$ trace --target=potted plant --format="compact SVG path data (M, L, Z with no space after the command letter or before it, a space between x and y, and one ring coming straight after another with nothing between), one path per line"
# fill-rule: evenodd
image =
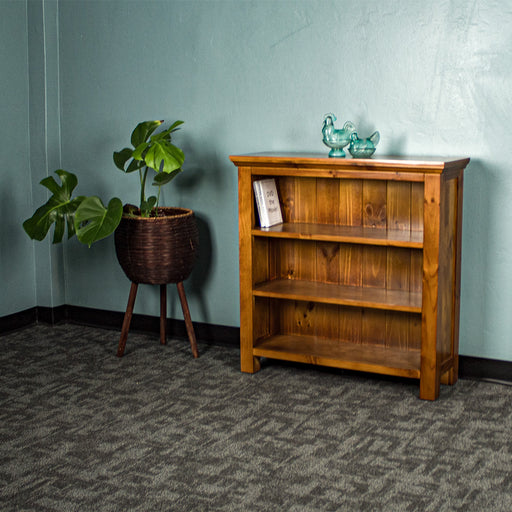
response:
M23 223L24 230L32 239L43 240L54 224L53 243L61 243L67 225L68 239L76 234L79 241L89 246L93 243L114 233L116 254L123 270L132 283L117 356L123 355L138 285L142 283L161 285L161 342L165 344L165 286L170 283L177 284L188 333L194 357L198 356L195 338L182 282L191 274L198 245L198 230L193 211L185 208L163 207L159 205L161 188L172 181L182 170L184 159L183 151L172 143L172 135L184 121L176 121L168 128L156 134L156 129L162 125L162 120L140 122L131 133L131 146L113 153L114 164L126 174L137 173L140 186L140 206L125 204L117 197L111 198L106 207L98 196L72 196L78 182L76 175L61 169L55 171L61 182L60 186L51 175L40 181L53 194L46 203L37 209L33 216ZM155 172L152 183L157 189L156 195L145 196L150 170Z

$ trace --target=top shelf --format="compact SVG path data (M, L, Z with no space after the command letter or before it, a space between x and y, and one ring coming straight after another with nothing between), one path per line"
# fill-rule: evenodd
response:
M363 159L345 158L330 158L321 153L281 153L266 152L242 155L231 155L230 160L239 167L247 166L252 167L285 167L289 170L296 168L322 168L353 169L385 172L391 170L412 173L444 173L454 169L463 169L469 162L469 158L453 157L416 157L394 156L380 156L376 158Z

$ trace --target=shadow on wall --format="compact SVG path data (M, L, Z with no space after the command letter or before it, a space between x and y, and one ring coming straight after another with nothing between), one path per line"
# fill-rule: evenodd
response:
M479 353L478 348L485 342L487 329L493 317L493 313L489 309L487 297L492 246L489 236L492 229L491 208L490 200L496 180L496 173L486 162L473 158L464 173L463 235L461 289L460 353L464 355L474 355Z
M188 278L190 294L195 296L201 310L203 322L210 323L210 317L205 298L204 288L210 278L212 268L214 261L214 255L211 236L211 231L206 217L199 213L195 212L199 233L199 248L195 265L190 277Z
M176 180L174 184L180 197L195 197L191 203L197 205L186 204L186 198L181 206L190 208L194 210L199 232L199 248L194 268L187 282L188 293L196 299L201 311L203 322L211 323L211 313L208 309L205 291L211 278L212 273L216 266L217 255L214 249L217 244L213 244L211 224L214 220L211 213L206 214L201 211L208 209L211 205L215 205L215 197L220 197L229 189L226 172L221 171L227 166L223 165L214 149L197 151L196 147L190 139L186 139L181 145L186 155L186 169ZM197 200L197 194L205 194L205 200Z

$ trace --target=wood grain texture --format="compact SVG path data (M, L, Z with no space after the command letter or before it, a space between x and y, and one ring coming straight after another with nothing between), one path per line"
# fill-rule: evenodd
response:
M441 175L426 175L425 179L424 192L424 234L423 271L422 318L421 374L420 383L420 398L434 400L438 397L440 389L440 363L437 353L437 345L439 314L438 306L439 294L440 223Z
M421 301L422 297L421 293L411 293L406 291L338 285L313 281L283 279L266 282L255 286L253 290L254 296L258 296L305 301L309 301L376 309L401 311L415 313L421 313L422 306Z
M387 177L387 171L391 169L396 175L405 172L414 174L431 173L447 173L453 170L457 173L469 164L469 158L459 157L447 159L440 157L418 157L382 156L378 158L364 159L354 159L348 158L344 159L328 158L325 154L315 153L280 153L262 152L245 155L231 155L230 159L237 166L250 166L257 164L260 169L267 167L273 168L272 172L278 175L286 171L291 174L313 169L317 176L321 170L341 171L345 170L357 173L358 178L365 177L365 172L373 171ZM401 181L412 181L404 177L400 176Z
M241 368L243 372L253 373L259 369L259 360L255 359L252 352L253 344L253 320L254 308L252 292L253 282L253 258L251 230L255 223L254 201L252 191L252 184L251 169L241 167L238 172L239 184L238 190L239 204L239 246L240 262L239 271L240 293L240 333L241 355Z
M255 227L252 231L253 236L273 238L287 238L301 240L314 240L328 242L338 242L354 244L380 245L384 246L418 248L420 250L423 246L423 235L422 231L406 231L387 229L376 229L371 227L357 226L343 226L312 223L283 223L267 228Z
M463 211L463 171L460 171L457 180L457 193L456 216L456 243L455 266L455 283L454 288L453 315L453 327L452 340L453 338L452 352L453 364L446 376L445 384L453 385L457 382L459 366L459 340L460 318L460 298L461 276L462 231Z
M419 367L420 355L419 351L405 351L390 348L356 344L351 341L341 342L335 344L323 338L311 336L278 335L257 342L254 351L256 355L267 357L311 364L319 364L333 367L414 378L419 378Z
M441 382L452 384L457 381L460 289L460 263L462 212L462 172L469 159L420 159L386 158L365 160L331 159L312 154L294 155L261 154L230 157L239 166L241 343L242 371L258 371L260 356L412 377L420 380L420 398L432 400L438 397ZM271 175L276 179L284 223L262 230L255 224L252 180Z

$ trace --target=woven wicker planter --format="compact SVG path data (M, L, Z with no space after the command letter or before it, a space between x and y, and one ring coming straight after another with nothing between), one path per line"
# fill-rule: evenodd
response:
M115 244L117 257L124 272L133 283L142 284L160 284L179 283L188 278L192 270L199 241L198 230L193 211L185 208L161 207L159 211L159 216L146 218L124 215L115 233Z

